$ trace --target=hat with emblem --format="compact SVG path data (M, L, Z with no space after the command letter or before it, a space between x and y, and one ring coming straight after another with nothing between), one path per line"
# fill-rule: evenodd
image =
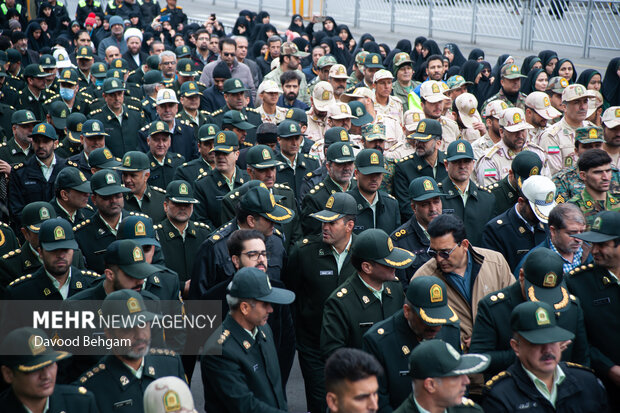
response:
M200 96L201 94L200 90L199 90L197 82L193 81L187 81L189 82L184 82L181 86L179 90L179 96L189 97L194 96Z
M437 120L433 119L422 119L418 124L416 129L414 133L407 136L407 138L412 138L416 140L425 141L432 139L442 139L442 127L441 123Z
M589 126L581 127L577 128L575 132L575 140L583 144L602 142L605 142L603 132L604 134L602 127L591 125L593 126Z
M91 75L97 79L99 79L106 78L107 74L108 67L106 63L104 62L95 62L91 68Z
M49 54L45 54L40 56L39 60L39 64L41 65L43 69L55 69L56 67L56 61L54 57Z
M587 242L596 243L606 242L620 238L620 212L616 211L602 211L597 214L589 231L575 235L571 235L575 238L581 239Z
M282 138L286 138L295 137L302 135L301 129L298 123L294 121L290 120L283 120L277 127L277 133L278 137Z
M86 59L90 60L94 59L94 56L93 51L90 47L86 46L82 46L77 49L76 55L76 59Z
M330 55L324 55L319 58L317 62L317 68L322 69L327 67L331 67L337 64L337 61L334 56Z
M614 128L620 125L620 106L612 106L605 110L602 116L602 123L608 128Z
M414 63L411 59L409 54L405 52L400 52L396 54L395 54L393 58L393 65L396 72L401 66L406 65L411 65Z
M111 61L109 66L109 70L116 70L120 72L123 75L127 73L129 69L128 62L123 58L118 58Z
M103 169L96 172L91 178L91 188L92 192L100 196L107 196L120 193L130 192L131 190L121 185L120 179L116 171L108 169Z
M105 251L104 258L106 265L110 264L119 266L122 271L129 276L136 279L146 279L152 274L161 271L159 268L146 262L143 249L137 241L133 239L116 240L109 244ZM121 290L124 291L131 291L129 290Z
M59 140L55 128L51 124L44 122L34 125L33 132L29 135L34 138L36 136L42 136L54 140Z
M253 168L258 169L265 169L275 167L283 163L276 159L273 150L269 146L265 145L255 145L247 150L246 155L246 161L247 165Z
M144 392L143 400L144 412L149 413L198 413L195 407L191 391L189 387L184 380L174 376L165 376L157 379L149 384Z
M375 68L384 69L383 63L383 59L380 54L376 53L369 53L365 56L363 64L365 68Z
M374 124L367 124L361 127L361 134L362 138L366 141L383 140L387 139L385 131L385 125L381 123Z
M355 240L351 248L352 255L361 259L378 263L385 266L402 269L411 266L416 256L407 250L398 247L394 247L392 240L386 232L381 229L375 228L370 228L360 233Z
M239 78L230 78L225 81L223 85L223 93L238 93L247 91L250 90L246 88L243 83Z
M542 168L542 162L539 156L534 152L527 150L523 150L514 157L511 164L511 168L517 182L519 189L522 187L524 181L530 177L530 176L539 175Z
M170 182L166 188L166 199L167 199L175 203L190 204L195 204L200 202L193 197L193 188L191 184L184 180L175 180Z
M119 78L106 78L103 84L103 92L106 93L113 93L121 91L125 91L128 89L126 89L123 81L118 79Z
M503 78L510 79L525 78L528 76L523 75L520 70L519 66L515 64L506 64L501 68L500 73L501 77Z
M507 109L507 104L503 101L498 99L490 102L485 106L483 114L484 117L487 118L491 116L497 119L499 119L503 110Z
M588 107L586 117L586 119L591 117L597 110L599 108L604 105L604 99L602 95L599 91L591 90L589 91L593 94L593 98L588 100Z
M262 93L283 93L282 89L280 87L275 81L271 80L263 80L259 86L257 90L257 94L259 95Z
M377 83L378 81L386 79L390 80L394 79L394 77L391 72L385 69L379 69L373 76L373 83Z
M323 112L327 111L331 104L335 103L334 93L332 85L330 83L323 81L319 81L315 86L312 93L312 103L316 110Z
M121 162L117 159L116 159L108 148L104 147L105 148L98 148L94 150L89 154L88 163L91 168L115 168L121 165Z
M445 284L442 280L437 277L431 276L420 276L412 279L406 291L406 299L410 303L414 310L426 325L433 326L438 326L448 324L452 324L458 322L458 316L448 304L448 296Z
M155 317L155 313L148 311L141 293L131 289L122 289L111 293L106 296L101 306L101 312L104 317L110 317L114 316L129 322L137 323L137 327L141 327L141 321L147 322L152 321ZM121 348L116 351L128 352L130 348ZM114 241L116 242L131 242L130 240ZM140 279L147 277L133 277ZM139 322L135 321L138 318Z
M196 76L199 72L193 63L192 59L186 58L182 58L178 60L176 68L178 75L186 77L192 77ZM191 55L191 49L185 45L180 47L186 47L189 51Z
M291 120L296 122L301 125L302 124L307 125L307 116L306 112L302 109L298 108L289 108L286 113L285 117L287 120Z
M357 170L363 175L367 175L377 173L385 173L389 172L384 168L385 161L382 153L375 149L362 149L357 155L355 159L355 165Z
M595 96L592 91L586 89L586 87L580 84L573 84L567 86L562 93L562 102L568 102L576 100L583 98L594 98Z
M482 372L487 368L490 363L490 359L487 355L471 353L469 354L461 354L448 343L440 339L432 339L421 343L414 348L411 353L409 359L409 375L415 379L438 378L473 374Z
M327 113L327 117L329 118L338 120L343 119L352 119L356 117L351 113L351 109L348 104L340 102L333 102L328 108Z
M151 245L158 247L162 246L157 240L157 236L154 229L152 219L146 216L132 215L123 219L119 225L117 236L118 241L126 239L132 240L140 246Z
M555 311L562 311L568 308L569 301L569 294L563 279L563 261L561 256L557 253L545 247L540 247L532 250L526 257L522 267L524 275L524 292L528 301L543 301L553 306Z
M539 345L571 340L575 337L573 333L558 326L553 308L548 303L539 301L529 301L517 305L512 311L510 321L512 331L517 333L530 343Z
M72 189L81 192L86 193L90 193L91 191L90 183L82 171L75 167L69 166L65 166L58 174L55 181L55 189L61 190L64 189Z
M221 125L231 125L239 129L248 130L256 128L256 126L249 122L247 116L242 111L234 110L226 111L222 117Z
M359 52L358 52L355 57L355 63L358 67L359 70L363 70L365 58L369 53L369 52L364 50Z
M29 327L20 327L8 333L0 345L0 364L24 373L31 373L42 369L56 362L71 356L70 352L56 351L51 347L46 346L43 344L49 342L49 336L42 330Z
M70 111L66 103L61 100L50 103L48 107L50 117L55 128L61 130L66 128L66 122L69 115Z
M334 64L330 69L329 74L329 78L336 79L348 79L348 75L345 66L341 64Z
M148 136L153 136L154 134L163 133L168 135L172 135L173 134L170 130L167 123L164 122L160 120L156 120L150 124L149 123Z
M270 221L277 223L288 223L293 219L294 215L293 211L277 203L271 191L264 185L259 185L251 188L242 196L239 204L241 209L256 213Z
M553 93L562 94L564 90L569 84L568 80L560 76L556 76L549 79L547 86L545 90L548 91L552 91Z
M412 132L416 130L418 125L421 120L426 118L425 117L424 113L421 109L413 107L415 108L408 110L404 113L404 124L405 128L408 132Z
M353 196L347 193L337 192L331 195L328 199L323 210L310 214L310 216L322 222L333 222L347 215L357 215L357 202Z
M293 302L295 298L295 294L291 291L284 289L271 286L268 274L255 267L244 267L236 272L232 280L227 289L229 294L233 297L243 299L253 299L264 302L276 304L281 304L285 305Z
M462 159L469 159L474 160L475 158L473 153L473 149L470 142L466 140L462 139L458 139L458 140L451 142L448 146L446 153L446 161L451 162Z
M81 134L86 137L103 136L107 137L110 135L105 132L103 123L101 121L94 119L90 119L85 121L82 126L82 130Z
M191 59L181 59L191 56L191 52L192 52L190 47L186 45L182 45L175 48L175 55L181 60L190 60L191 62Z
M212 151L223 152L229 153L237 150L239 146L239 142L238 137L235 132L229 131L221 131L217 133Z
M482 123L482 119L477 109L478 103L477 99L473 94L467 93L463 93L455 99L455 104L461 121L466 128L473 128L473 123Z
M138 151L128 151L123 157L121 162L121 166L115 168L120 171L129 172L135 172L149 170L150 168L150 163L148 157L145 153Z
M462 86L469 85L473 85L473 82L467 81L466 81L464 77L460 75L454 75L449 78L448 78L446 82L449 90L453 90L461 88Z
M351 144L346 142L336 142L328 147L326 154L326 161L330 162L341 163L354 162L355 158Z
M526 179L523 183L521 190L525 198L528 200L533 212L541 223L547 224L549 214L556 205L555 196L556 187L554 183L550 178L540 175L533 175Z
M158 70L150 70L144 75L143 80L143 84L146 85L160 84L164 81L162 72ZM181 89L183 86L182 84Z
M437 182L431 177L421 176L423 177L418 177L411 181L408 190L412 201L424 201L435 197L448 195L443 193L439 190Z
M546 93L539 91L534 91L527 96L525 103L527 107L535 111L539 115L545 119L549 120L554 119L560 116L562 114L558 110L551 106L549 97Z
M370 115L366 109L365 105L359 101L353 100L348 103L352 115L356 116L351 121L352 125L360 127L369 123L373 122L374 118Z
M216 135L221 131L220 127L215 124L207 123L209 124L203 124L200 128L198 132L198 140L202 142L212 140L214 140Z
M66 220L62 218L53 218L44 221L41 224L39 232L39 241L42 248L46 251L52 251L60 249L71 249L75 250L80 248L75 240L74 233L71 224Z
M60 73L60 77L59 75L58 82L61 84L66 83L72 85L77 85L78 81L78 75L76 70L72 68L64 68Z
M25 206L22 210L21 219L22 227L26 228L32 232L37 233L39 232L41 223L47 220L58 217L52 205L47 202L40 201L36 201Z
M343 142L352 143L348 132L345 128L341 127L332 127L325 132L324 137L324 144L326 148L337 142Z
M24 69L24 70L23 74L24 78L33 77L46 77L53 76L53 73L49 73L45 72L42 66L38 64L28 64Z
M179 103L177 99L175 91L171 89L164 88L157 91L156 104L158 105L168 103Z
M439 81L431 80L427 80L421 84L420 89L420 97L426 101L434 103L450 99L443 93L444 90Z
M280 55L283 56L295 56L303 58L309 56L309 53L300 51L299 50L296 44L292 42L283 42L280 48Z
M122 82L124 78L124 74L123 70L119 69L111 68L106 72L106 78L115 78L121 80Z
M509 132L515 132L528 129L533 129L533 126L526 122L525 117L524 111L519 108L511 107L513 108L508 108L502 111L499 118L499 125Z
M33 113L29 110L22 109L14 112L11 116L11 125L19 125L36 124L40 122L40 121L36 119Z
M149 69L149 71L154 70L159 70L159 64L160 66L161 59L159 55L151 55L147 57L146 61L146 65Z
M78 144L80 143L80 136L82 132L83 125L87 119L85 115L81 113L77 112L73 112L67 117L66 124L67 132L68 130L67 137L71 143L72 142Z

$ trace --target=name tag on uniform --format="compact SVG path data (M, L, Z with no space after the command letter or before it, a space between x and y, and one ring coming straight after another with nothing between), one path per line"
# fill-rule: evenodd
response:
M401 370L403 371L399 371L399 376L408 376L409 374L409 370Z
M526 254L531 250L527 249L520 249L522 250L517 250L517 255L522 255Z
M216 200L220 201L225 197L223 196L219 195L215 197L216 199Z
M610 304L610 299L609 297L605 297L605 298L598 299L593 301L593 305L598 306L608 304Z
M118 402L113 405L115 409L133 405L133 400L131 399L127 400Z
M453 209L443 209L442 212L442 214L454 214L455 210Z
M35 185L39 183L36 181L26 181L25 180L24 185Z
M326 276L333 275L334 273L334 271L332 270L324 270L320 271L320 276Z
M359 327L370 327L375 323L373 322L361 322L360 324L359 322Z

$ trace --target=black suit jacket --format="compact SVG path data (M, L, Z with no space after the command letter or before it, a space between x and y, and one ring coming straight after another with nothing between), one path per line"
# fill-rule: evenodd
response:
M131 72L131 70L136 70L140 67L139 66L135 61L130 51L126 51L122 56L127 62L128 64L128 68ZM140 64L140 65L145 64L146 60L148 56L145 52L141 51L138 53Z

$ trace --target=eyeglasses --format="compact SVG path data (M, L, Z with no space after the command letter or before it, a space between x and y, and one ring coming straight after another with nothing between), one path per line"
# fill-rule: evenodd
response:
M454 250L462 244L459 241L452 249L448 251L443 250L439 251L434 250L429 247L426 252L432 257L430 258L435 258L438 256L443 259L447 260L454 251Z
M243 252L240 254L246 255L250 260L257 261L259 257L267 258L268 254L266 250L262 250L264 251L253 251Z
M221 53L222 55L226 57L230 57L235 56L235 53L231 53L227 52L229 53Z

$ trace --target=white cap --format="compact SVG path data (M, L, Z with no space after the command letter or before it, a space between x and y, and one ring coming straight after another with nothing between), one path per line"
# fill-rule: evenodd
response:
M350 108L348 104L339 102L337 102L330 105L327 111L327 117L334 119L356 119L357 117L353 115Z
M132 27L125 30L124 35L124 40L126 41L131 37L138 37L141 42L143 38L142 32L138 29Z
M545 224L547 223L549 214L556 205L555 197L556 187L552 180L550 178L540 175L532 175L524 181L521 190L526 199L528 200L532 210L540 221Z
M595 97L592 91L586 89L583 85L579 84L573 84L567 86L562 93L562 102L568 102L579 99L584 97L591 98Z
M620 106L611 106L605 111L602 116L602 123L608 128L614 128L620 125Z
M497 99L490 102L485 106L483 115L486 119L490 116L499 119L502 111L508 108L507 104L502 100Z
M408 110L404 114L404 125L408 132L413 132L416 130L418 124L421 120L425 118L424 112L416 107L416 108Z
M340 64L335 64L330 68L329 72L329 76L330 78L339 79L348 79L348 77L346 69L344 65Z
M420 89L420 97L429 102L434 103L445 100L449 100L449 98L443 94L444 90L447 89L447 85L445 89L441 86L440 82L433 80L427 80L421 84Z
M551 106L549 98L547 94L543 92L539 91L534 91L528 95L525 102L526 106L532 109L541 116L545 119L550 120L561 116L561 112L560 112L552 106Z
M273 70L278 67L280 66L279 57L275 58L274 58L270 64L270 69Z
M374 74L373 79L373 83L375 83L379 81L379 80L388 79L394 79L394 77L391 72L385 69L380 69Z
M476 98L473 94L467 93L463 93L456 98L455 102L459 115L464 126L468 128L472 128L474 122L482 123L482 118L477 110L478 102Z
M604 102L603 97L601 93L597 91L592 90L590 91L594 96L594 98L588 100L588 108L586 118L589 118L598 108L602 106Z
M282 89L279 86L275 81L271 80L264 80L259 86L257 90L257 94L259 95L264 92L271 93L283 93Z
M64 48L58 48L54 50L53 55L56 61L56 68L65 68L74 67L70 60L69 56L67 52Z
M179 103L177 99L176 94L173 89L169 89L163 88L165 89L160 89L157 94L156 101L156 105L167 103Z
M320 111L327 111L330 105L335 102L333 88L329 82L323 81L319 81L315 86L313 90L312 97L313 104L316 109Z
M174 376L168 376L157 379L149 384L144 393L143 399L144 413L197 413L191 392L187 384L179 378Z
M524 113L522 109L512 107L514 108L508 108L501 112L499 120L499 125L505 129L510 132L516 132L522 130L529 129L533 129L533 126L526 122Z

